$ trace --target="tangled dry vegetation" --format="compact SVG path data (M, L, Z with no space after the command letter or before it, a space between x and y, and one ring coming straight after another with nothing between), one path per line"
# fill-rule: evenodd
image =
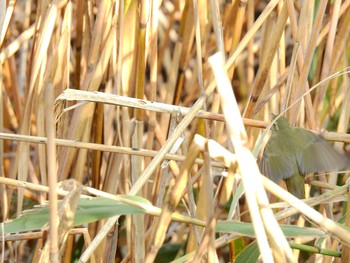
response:
M88 262L186 262L190 261L225 262L256 262L259 257L265 262L312 262L349 261L350 245L347 174L320 175L305 185L308 196L305 203L285 192L283 183L278 186L260 175L256 161L267 137L264 129L270 121L270 113L284 113L292 124L317 131L330 130L321 134L325 139L336 142L334 147L347 151L350 111L349 68L350 1L255 0L209 1L186 0L118 1L100 0L2 1L0 8L0 86L0 130L1 262ZM304 214L297 222L288 222L292 214Z

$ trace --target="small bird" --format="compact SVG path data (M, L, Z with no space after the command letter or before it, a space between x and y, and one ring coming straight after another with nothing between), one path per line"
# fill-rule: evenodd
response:
M301 199L305 198L304 183L304 178L306 174L314 172L328 172L337 171L348 166L350 162L347 156L336 151L330 143L307 130L300 128L295 128L290 125L285 117L281 116L273 125L271 129L272 133L270 138L265 147L259 166L261 172L270 179L276 183L284 180L287 186L288 191L295 196Z

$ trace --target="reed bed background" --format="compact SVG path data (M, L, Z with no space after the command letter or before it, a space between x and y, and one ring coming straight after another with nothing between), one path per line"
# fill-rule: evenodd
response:
M268 136L264 130L271 120L271 113L283 113L295 125L322 132L320 136L335 142L335 147L342 151L347 150L350 112L349 67L350 0L295 1L291 0L181 1L91 1L79 0L72 2L62 1L1 1L0 14L0 86L0 168L1 222L1 262L73 262L171 262L199 261L218 262L255 262L259 257L266 262L332 262L349 262L350 231L339 224L349 226L347 174L321 175L306 185L309 194L305 204L293 196L260 175L256 162ZM47 205L39 214L24 213L20 218L26 220L21 227L32 230L23 232L9 222L37 204ZM287 226L289 216L300 212L307 217L300 217L295 226ZM102 198L89 200L88 196Z

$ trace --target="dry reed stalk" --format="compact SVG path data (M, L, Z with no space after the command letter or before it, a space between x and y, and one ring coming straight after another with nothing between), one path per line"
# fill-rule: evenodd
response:
M253 225L257 240L263 260L270 261L274 259L277 261L292 262L291 251L283 234L273 216L272 210L266 209L268 202L266 193L262 187L262 182L258 180L260 174L252 154L249 150L245 148L247 144L247 135L239 112L237 103L232 91L230 83L227 74L224 70L223 62L220 54L216 54L210 58L210 63L215 75L216 80L218 84L218 90L221 97L222 107L227 121L229 138L237 155L237 160L240 170L246 198ZM239 125L234 126L230 121L231 118L237 121ZM253 180L257 183L252 185ZM269 237L269 242L266 238ZM234 115L234 118L230 115Z
M50 207L50 221L49 225L50 249L50 262L59 262L59 252L60 248L59 245L58 230L58 200L56 191L57 183L56 153L56 145L54 140L56 136L55 127L53 107L52 107L54 100L54 95L53 82L49 80L45 86L44 98L45 102L45 126L48 139L47 142L46 157L47 161L48 175L48 184L51 190L49 195Z
M320 75L320 79L323 79L329 74L331 66L331 59L334 47L335 41L335 36L338 22L339 18L339 13L341 1L336 0L333 5L333 9L330 27L330 31L329 31L323 59L322 70ZM326 87L327 86L323 85L317 90L314 100L314 107L317 112L322 112L322 108L323 106L321 102L322 102L324 97L325 97L326 91ZM321 118L318 118L318 127L321 120Z
M170 63L171 67L169 73L169 80L166 88L166 92L165 97L163 101L166 103L171 104L176 100L176 93L178 92L180 96L182 87L181 84L182 75L178 76L180 65L181 58L182 56L186 57L193 42L193 28L192 5L186 1L184 8L179 31L179 36L175 44L172 60ZM162 115L159 122L161 129L162 134L167 134L169 123L169 115Z
M200 168L197 174L201 175L198 183L200 187L196 203L193 194L193 181L190 174L187 183L187 190L189 197L189 206L190 214L202 220L204 220L209 224L213 217L214 212L213 199L213 191L210 160L206 149L201 151L205 159L204 166ZM196 0L193 4L194 23L196 46L196 63L197 75L201 96L205 93L203 70L202 64L205 59L206 53L205 55L206 50L204 47L204 40L207 36L205 28L207 21L206 19L207 11L206 5L199 6ZM208 261L215 261L217 258L214 248L214 243L215 237L214 232L208 232L204 229L195 227L190 233L186 251L189 252L197 250L201 242L201 236L206 233L210 235L202 238L209 240L208 245L209 250L208 257ZM199 120L195 132L205 137L208 137L209 133L208 123L203 120ZM207 108L206 104L204 104L202 109L206 110ZM214 26L222 30L218 24ZM193 131L190 137L195 136ZM204 168L202 173L201 168Z
M151 15L150 28L149 33L150 31L150 85L149 100L155 101L157 97L156 90L157 92L158 72L158 33L157 35L159 14L158 5L159 5L158 0L153 0L152 3ZM155 128L157 120L156 119L156 112L151 112L149 116L149 122L150 128L148 134L146 145L146 148L151 149L155 149L153 144L155 136ZM149 159L145 159L145 165L149 164Z
M229 53L232 53L234 49L235 49L241 38L241 34L243 29L244 21L244 16L247 3L244 1L236 1L236 5L238 5L238 7L234 15L235 16L229 18L233 20L233 18L234 17L235 17L234 22L235 20L234 26L231 46L229 49ZM233 81L234 67L231 67L229 74L230 79L232 79Z
M278 195L278 197L289 203L292 206L297 208L300 212L304 213L314 222L321 228L325 229L340 239L341 242L346 245L349 246L350 241L347 229L346 230L335 222L323 216L319 213L311 208L307 205L286 191L277 187L277 185L273 183L264 177L262 177L265 188L269 191L273 192Z
M176 78L175 83L174 81L175 86L173 87L175 90L173 95L171 90L169 90L169 102L175 105L179 104L183 90L184 83L185 79L185 70L188 66L191 51L194 39L195 26L194 25L194 11L193 6L190 2L186 2L184 15L183 16L183 20L181 24L179 35L179 42L181 42L179 46L182 50L181 49L181 54L179 57L179 64L177 68L175 64L174 70L178 70L178 72L171 73L169 74L174 74L174 79ZM172 102L170 99L171 95L173 97ZM163 121L166 122L165 118Z
M90 143L82 142L78 142L74 140L55 139L55 144L59 146L75 148L79 148L91 150L131 155L146 157L155 157L159 152L141 148L135 149L128 147L123 147L111 145ZM4 140L21 141L38 144L44 144L48 141L46 137L30 136L18 135L14 134L0 133L0 138ZM166 154L164 158L169 160L180 161L184 161L187 156L176 154ZM213 166L216 167L224 168L223 164L219 162L212 162ZM199 158L194 162L197 164L203 164L204 160Z
M253 111L262 89L267 79L270 68L282 35L287 19L287 7L285 4L279 16L274 29L273 28L274 33L268 47L267 51L264 50L263 58L261 67L260 67L255 81L252 90L252 94L248 103L248 105L245 111L245 116L248 118L252 116Z
M134 234L130 215L121 221L119 216L89 224L87 229L93 239L81 253L80 262L111 261L120 255L123 262L130 260L143 261L143 248L150 252L153 235L167 233L168 237L163 244L172 247L175 241L187 245L184 259L228 260L215 250L228 245L232 248L236 244L232 240L243 236L235 234L227 234L215 240L214 229L218 219L226 220L234 214L236 219L244 220L237 202L242 186L237 175L236 160L245 157L246 152L231 154L230 136L224 116L220 110L221 104L212 71L207 63L209 55L225 47L228 58L224 68L229 74L240 111L248 106L246 102L255 82L262 81L269 91L262 93L253 113L257 120L228 116L228 126L242 119L246 126L266 128L270 111L279 112L286 110L289 118L297 120L299 126L305 125L305 110L309 127L330 128L337 131L318 134L328 140L337 141L336 147L342 149L342 142L350 142L347 127L350 116L346 52L349 35L348 25L350 1L334 1L324 10L327 1L323 1L315 21L313 14L316 7L314 1L236 1L232 4L215 1L144 1L138 10L138 1L64 1L15 3L11 2L7 9L0 9L6 16L0 37L1 84L2 88L0 127L1 185L6 203L2 204L2 216L6 218L14 213L11 203L18 201L18 214L23 200L33 199L39 202L44 202L48 188L44 192L32 193L48 184L47 166L57 157L45 151L49 140L44 129L49 110L44 109L47 80L51 81L55 98L59 95L56 112L61 114L57 127L57 137L66 139L53 139L58 149L59 174L64 178L73 177L93 187L84 189L91 194L116 199L122 194L142 192L143 197L157 204L166 206L162 199L169 189L183 175L180 169L190 157L193 161L183 193L176 196L178 205L171 218L167 217L165 221L180 220L183 224L172 223L160 229L153 218L161 215L161 209L149 205L147 214L139 216L139 237ZM345 187L333 185L345 176L329 175L328 182L312 182L318 192L328 188L332 190L317 197L308 198L305 202L311 206L330 203L334 208L328 216L335 216L343 211ZM280 39L271 44L268 36L274 29L275 14L284 13L286 4L290 23L284 25ZM276 226L260 224L258 235L259 243L267 236L285 245L285 239ZM2 244L10 259L20 261L24 256L19 247L30 248L24 241ZM199 158L194 158L188 148L196 134L201 134L206 142ZM262 222L273 222L269 208L254 207L251 215L259 214ZM289 248L269 242L274 259L288 255ZM76 242L72 235L67 242L64 261L69 261ZM257 140L259 131L255 129L250 134L248 145L255 145L254 153L261 146ZM276 215L279 220L299 211L288 207ZM33 260L39 260L39 248L45 245L41 237L33 250ZM258 198L249 199L249 204L258 202L265 205L266 201L258 189L252 189L260 194ZM323 244L325 249L333 249L347 241L335 241ZM139 31L139 12L149 18ZM271 208L284 209L287 204L273 203ZM318 105L310 103L315 94ZM264 70L267 74L262 79L259 72ZM300 243L312 240L303 236ZM27 186L17 191L14 186ZM177 214L186 212L191 218ZM329 87L325 96L322 87ZM306 210L308 214L315 215L313 210ZM320 255L326 262L331 258ZM149 9L149 16L141 11ZM6 238L16 240L15 235ZM19 178L25 181L10 181ZM263 252L264 259L270 256ZM348 257L344 249L344 260ZM191 108L196 99L195 109Z
M205 100L202 96L194 105L189 113L184 118L177 127L174 132L174 133L163 146L158 153L154 158L149 165L144 171L139 178L133 185L129 192L130 195L136 195L141 189L148 180L157 167L160 163L164 157L166 153L168 153L171 148L177 139L184 130L189 124L195 115L202 106ZM96 248L100 243L119 217L119 216L109 218L106 223L101 230L97 235L94 241L88 249L82 256L83 260L87 260L91 254Z
M150 12L150 7L146 1L141 1L140 4L138 13L138 30L137 32L138 36L137 40L138 52L137 51L136 89L134 97L139 99L143 99L145 92L146 64L146 56L149 46L146 40L146 33L149 26ZM145 258L145 224L143 215L132 215L131 244L131 250L136 252L132 254L132 261L139 262L143 262ZM139 148L143 147L142 136L143 138L144 122L143 123L144 115L143 110L135 109L134 113L135 121L135 126L133 132L131 145L135 148ZM133 186L136 183L142 173L142 158L135 156L131 156L131 182ZM147 184L145 187L136 194L144 197L147 190Z
M0 185L1 206L1 208L2 222L6 220L8 217L8 211L9 209L7 204L8 204L6 189L6 185ZM5 176L3 166L4 168L4 159L1 157L0 160L0 178L4 178ZM3 92L1 92L0 96L0 112L3 112L4 107L3 100ZM0 131L4 131L4 117L1 113L0 120ZM0 156L3 156L4 156L4 142L0 140ZM4 89L3 84L2 71L2 67L0 70L0 89L1 91ZM3 241L2 247L2 251L5 251L5 244ZM2 255L2 260L4 260L4 258ZM2 19L2 16L0 16L0 19ZM2 26L1 22L0 26Z
M105 3L109 1L101 1L97 19L89 53L87 60L87 64L88 68L84 77L83 80L81 89L94 91L97 90L103 78L103 73L108 65L116 33L115 27L105 28L105 30L100 30L110 14L106 12L111 8L110 3ZM95 106L94 104L90 104L83 108L84 109L78 108L74 113L70 124L70 128L67 136L70 138L80 139L84 136L89 137L90 128L88 128L91 122ZM61 180L66 179L70 170L76 151L64 149L60 153L59 171L58 178ZM81 152L79 155L80 165L75 166L75 170L77 173L76 177L81 177L81 173L83 170L84 160L86 157L86 152ZM104 31L109 32L107 39L104 39L102 33ZM101 49L100 44L105 40L105 45Z
M8 29L11 18L13 15L15 5L16 1L8 3L8 5L7 7L5 2L2 2L1 4L0 23L1 27L0 36L0 47L2 47L6 34L6 32ZM3 11L6 9L6 12Z
M7 218L8 209L7 202L6 186L1 184L0 188L1 204L1 209L2 221L5 221ZM6 7L6 3L5 2L1 2L0 21L0 48L2 45L3 41L4 37L2 37L6 34L2 34L3 28L3 23L5 15L4 11ZM0 163L0 178L5 177L3 168L1 167L4 167L4 160L5 159L1 158ZM2 67L0 70L0 91L4 90L3 84L3 78ZM4 131L4 121L3 116L1 113L0 120L0 131ZM4 156L4 144L2 140L0 143L0 156ZM1 91L0 98L0 112L3 112L3 94ZM6 243L2 242L3 243L1 247L2 251L5 251L5 244ZM4 253L1 254L3 254L1 258L2 261L4 261Z
M350 18L350 11L348 10L345 15L342 22L341 23L338 34L337 34L334 45L334 54L332 54L331 66L330 67L330 72L334 72L338 68L342 68L344 63L344 60L342 63L342 59L341 52L344 52L347 41L349 38L349 30L347 30L345 25L349 22ZM333 79L330 84L330 109L332 113L335 113L335 107L332 107L335 105L336 89L337 85Z
M320 30L321 24L325 11L327 5L327 1L321 1L317 13L315 20L314 26L312 31L305 55L305 59L302 68L300 72L300 77L298 83L298 87L300 88L299 93L297 96L298 98L302 92L306 91L307 87L307 76L309 72L311 64L311 60L315 50L316 46L316 41ZM313 130L315 126L314 117L314 109L312 108L311 99L310 95L306 95L305 102L306 113L308 117L309 125ZM297 118L298 112L299 111L298 107L293 107L291 115L291 123L294 124Z
M23 120L20 127L20 134L29 134L31 129L31 119L33 106L37 99L36 95L41 93L41 89L44 78L44 69L46 65L47 58L47 54L46 52L49 47L49 41L51 38L54 30L54 26L57 16L57 5L54 3L47 11L43 19L41 25L37 24L37 28L40 33L35 46L33 49L33 61L35 61L31 69L30 76L29 86L27 94L27 98L24 109ZM17 148L18 154L15 161L18 168L12 170L12 178L14 178L18 171L18 179L26 181L29 171L29 165L30 161L29 154L29 144L25 143L20 143ZM18 193L17 210L18 216L22 210L23 200L23 193L20 189Z
M328 33L330 29L330 22L328 21L326 25L324 27L322 31L321 31L317 40L317 45L319 45L323 40ZM350 0L345 0L347 1L344 1L340 8L339 17L339 18L345 13L343 12L348 12L348 9L350 5Z
M171 215L175 210L183 195L185 191L188 179L190 175L191 165L192 167L195 158L196 158L200 151L204 149L204 143L203 138L197 137L195 138L193 143L189 150L189 156L183 164L181 168L180 173L176 181L174 186L169 190L164 203L162 207L162 212L159 219L156 219L158 227L153 233L151 240L151 244L147 254L145 262L153 262L159 250L165 239L165 235L171 220Z

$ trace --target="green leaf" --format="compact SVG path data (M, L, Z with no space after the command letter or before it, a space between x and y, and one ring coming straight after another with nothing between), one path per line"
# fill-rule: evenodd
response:
M146 212L141 208L130 205L122 202L109 199L105 198L97 198L95 199L81 199L77 208L74 222L74 226L78 225L85 224L96 221L102 219L111 217L117 215L138 214L142 214ZM123 197L138 202L143 201L141 202L146 202L149 204L147 200L139 197L129 196L125 196Z
M164 244L160 249L155 259L154 263L171 262L175 258L178 253L180 249L184 247L184 244Z
M248 245L236 258L235 263L240 263L253 262L257 262L258 259L260 255L260 252L256 241L254 241Z
M229 213L228 215L228 219L232 219L236 210L236 208L239 202L239 200L243 195L245 192L245 190L242 181L237 188L233 197L232 200L230 207Z
M90 199L84 198L80 198L76 212L74 222L74 226L85 224L117 215L137 214L141 214L145 213L144 209L126 203L105 198L94 198ZM41 230L49 221L49 207L47 203L46 205L32 208L34 209L24 211L22 215L18 218L4 223L4 233L6 234L26 231ZM136 203L149 205L150 204L147 200L140 197L130 196L122 196L125 198ZM2 233L1 226L0 228L0 233Z
M256 237L255 236L252 223L233 222L227 221L222 221L218 223L216 227L216 231L221 232L234 232L244 236L252 237ZM285 236L290 237L306 237L304 236L313 237L320 237L326 235L324 234L326 233L321 230L316 228L306 227L301 227L290 225L280 225L281 228Z

